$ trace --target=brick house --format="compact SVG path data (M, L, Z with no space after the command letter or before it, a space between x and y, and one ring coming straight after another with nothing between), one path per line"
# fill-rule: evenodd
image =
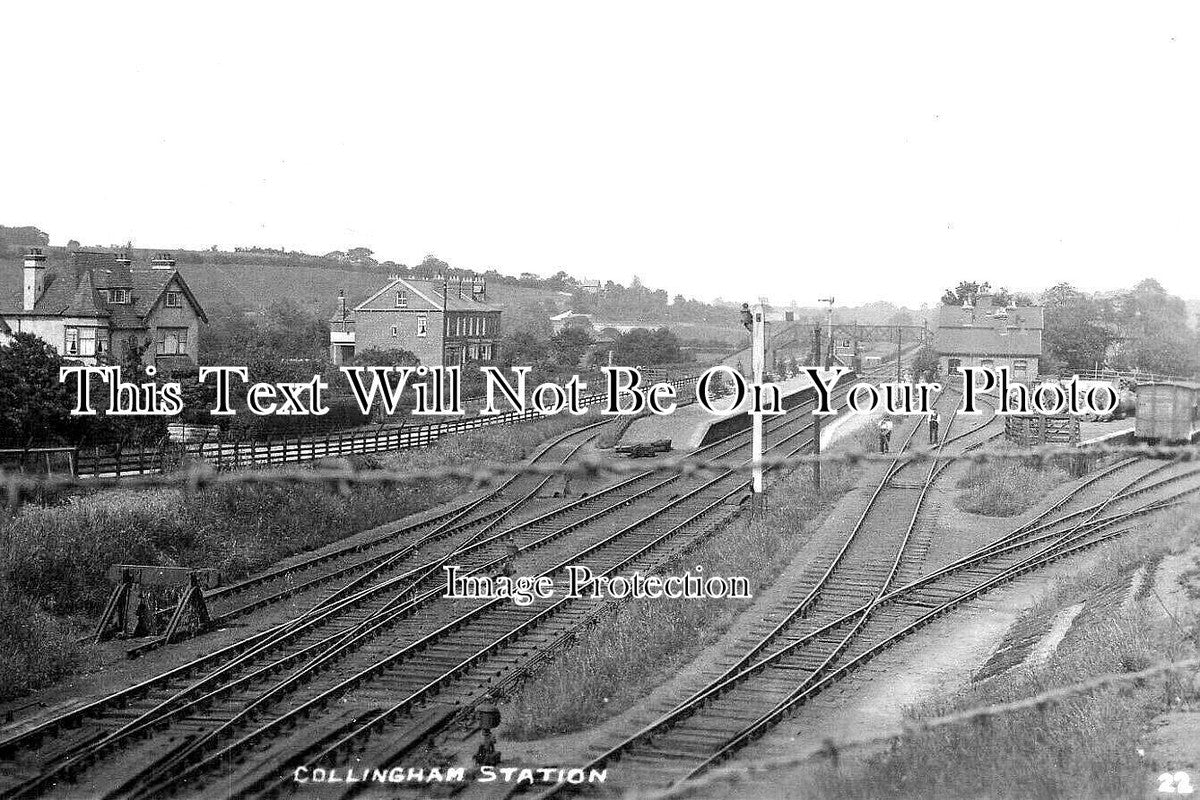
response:
M413 352L424 366L449 366L495 361L499 354L498 342L501 336L501 309L486 302L486 282L478 277L472 280L410 279L393 276L383 288L351 308L343 294L339 294L338 307L330 321L330 352L332 361L338 365L350 362L356 353L375 348L384 350L403 349Z
M51 344L64 357L90 365L107 355L122 359L128 346L150 344L143 359L171 372L197 365L199 323L208 321L205 312L177 269L171 254L159 253L146 266L136 266L126 253L73 251L69 262L48 270L42 249L32 247L24 259L21 282L7 280L0 282L0 342L19 332L31 332Z
M962 306L940 306L932 346L937 354L942 374L954 374L962 366L993 367L1008 367L1014 378L1031 380L1037 377L1043 349L1044 309L1039 306L994 306L992 295L977 296L974 304L966 303Z

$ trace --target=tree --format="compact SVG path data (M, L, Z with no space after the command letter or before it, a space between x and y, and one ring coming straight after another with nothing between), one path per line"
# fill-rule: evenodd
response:
M107 392L97 398L98 415L88 422L88 435L94 439L146 442L160 440L167 436L167 417L152 415L113 416L107 413ZM162 375L148 376L145 371L148 354L154 345L150 338L140 339L131 338L124 341L119 349L112 351L108 357L99 360L120 367L122 380L127 383L144 384L150 383L163 384L169 379Z
M518 329L510 333L502 340L500 348L503 360L507 366L537 366L542 364L546 361L549 350L549 341L539 335L535 331L527 329Z
M1119 318L1125 339L1118 353L1120 366L1171 375L1194 375L1200 367L1200 339L1189 324L1187 306L1183 300L1170 294L1155 280L1148 279L1140 282L1128 293L1116 299L1120 310Z
M947 289L943 294L941 301L944 305L959 306L968 301L973 302L977 296L988 292L991 284L987 282L960 281L954 289Z
M614 361L624 365L648 365L682 362L684 358L678 337L670 330L664 327L652 331L644 328L636 328L618 336L615 342L614 353Z
M61 367L74 362L64 361L54 348L37 336L23 332L15 334L10 342L0 346L0 423L3 427L0 438L9 438L17 445L53 443L72 437L81 428L77 418L69 415L74 403L73 393L59 379Z
M571 368L577 366L587 351L594 343L593 337L585 330L578 328L565 328L553 336L550 341L550 355L556 365Z
M1106 322L1103 306L1067 283L1060 283L1045 291L1040 299L1046 314L1043 342L1048 365L1063 371L1076 372L1090 369L1105 362L1107 350L1116 337Z
M450 265L433 254L427 254L421 263L417 266L416 270L421 274L436 275L447 275L450 269Z
M913 355L912 367L913 375L919 380L927 378L934 381L937 377L939 370L939 363L937 353L927 346L923 346Z

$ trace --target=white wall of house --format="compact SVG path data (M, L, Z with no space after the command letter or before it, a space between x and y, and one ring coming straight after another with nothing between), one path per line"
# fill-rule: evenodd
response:
M111 335L106 321L93 318L84 318L49 316L10 316L5 318L13 333L32 333L47 342L64 357L90 364L96 363L96 355L111 346Z

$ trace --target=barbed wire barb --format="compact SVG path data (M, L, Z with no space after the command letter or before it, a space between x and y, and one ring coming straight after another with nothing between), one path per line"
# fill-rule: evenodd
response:
M710 477L723 473L750 474L754 466L749 460L695 459L686 456L622 461L589 455L566 463L488 462L480 464L447 465L417 470L367 469L292 466L221 471L208 462L196 462L182 469L169 472L128 475L75 475L63 473L37 474L0 469L0 484L10 505L24 493L40 489L103 488L180 488L190 493L212 486L270 484L344 486L405 486L427 481L462 480L483 486L516 475L583 477L622 476L645 472L677 473L687 477ZM770 470L822 463L834 464L950 462L981 463L1004 460L1045 462L1057 457L1135 457L1182 462L1200 461L1200 445L1098 445L1085 448L1062 445L1047 445L1031 448L1009 449L984 448L955 454L944 454L931 449L892 453L824 452L818 454L764 455L761 464Z

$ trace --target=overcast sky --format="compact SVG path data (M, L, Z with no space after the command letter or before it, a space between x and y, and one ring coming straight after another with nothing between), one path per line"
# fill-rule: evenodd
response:
M1200 295L1200 4L1188 3L677 3L254 3L109 3L5 5L0 73L6 97L0 127L0 224L41 226L56 243L106 244L127 239L142 247L272 246L318 253L360 245L411 266L431 252L457 266L629 280L703 298L861 302L880 299L919 305L962 277L1029 289L1064 280L1092 289L1118 288L1152 275L1186 298Z

